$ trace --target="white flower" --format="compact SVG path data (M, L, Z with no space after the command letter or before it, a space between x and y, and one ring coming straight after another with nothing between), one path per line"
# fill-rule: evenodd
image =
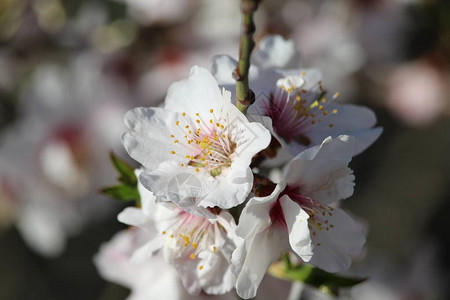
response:
M172 203L156 203L153 194L139 184L139 189L141 196L142 209L130 207L125 209L118 217L119 221L129 225L137 226L145 230L151 237L148 242L134 252L132 259L135 263L145 262L159 251L163 253L166 261L175 267L186 290L193 295L197 295L202 291L211 294L223 294L228 292L233 288L235 282L231 270L231 255L236 247L238 238L235 234L235 224L231 215L225 211L217 211L216 219L214 223L205 218L190 214L182 210Z
M236 233L246 240L233 252L233 271L237 276L236 288L239 295L244 298L252 298L268 266L283 254L291 250L297 254L301 259L329 272L337 272L348 268L351 263L351 256L359 254L365 241L362 229L342 210L336 207L337 202L352 195L354 184L354 176L348 166L353 152L354 140L346 135L333 139L327 137L321 145L308 149L300 154L290 162L283 179L276 187L271 194L264 197L255 197L250 200L242 212Z
M162 253L156 255L141 264L132 264L131 257L134 252L148 236L144 231L132 229L119 232L108 242L102 245L99 251L94 258L94 262L100 275L105 279L112 282L123 285L131 290L128 300L168 299L179 300L204 299L219 299L218 295L215 297L203 295L197 296L192 296L187 293L181 284L180 280L174 267L166 263ZM228 294L220 297L220 299L235 299L234 294Z
M249 118L265 125L271 132L281 145L293 156L308 148L319 144L328 136L336 137L341 134L348 134L356 137L355 155L362 152L376 140L381 133L382 128L372 128L376 123L375 114L369 109L361 106L346 104L336 104L337 93L332 97L326 97L326 92L321 83L322 75L315 69L291 69L298 57L298 52L293 49L293 42L284 40L281 36L269 36L262 40L259 47L255 50L253 64L250 68L250 86L256 95L256 101L248 110ZM228 89L233 90L234 82L231 75L238 62L227 56L218 56L214 58L213 69L213 74L221 85Z
M252 157L270 143L270 134L260 123L250 123L246 118L231 102L230 93L226 91L221 92L216 81L208 71L198 67L193 67L189 78L172 84L167 95L164 108L137 108L128 112L125 117L125 122L130 131L123 136L123 143L130 156L142 164L147 170L140 175L140 181L162 201L173 201L188 212L202 216L213 217L206 207L230 208L243 202L251 190L254 177L249 167ZM194 184L185 184L188 180L194 181Z

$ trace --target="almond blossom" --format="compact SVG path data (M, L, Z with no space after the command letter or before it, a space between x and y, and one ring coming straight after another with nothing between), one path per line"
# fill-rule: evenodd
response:
M138 187L141 197L142 209L129 207L119 214L118 220L126 224L141 228L148 233L147 242L135 251L131 257L131 261L138 264L146 262L158 253L162 253L166 261L175 267L186 290L192 295L198 295L203 291L209 294L223 294L229 292L234 286L235 281L231 269L231 256L239 239L234 232L236 226L232 217L228 212L218 209L214 213L216 217L214 223L205 218L190 214L182 210L172 203L156 203L154 195L139 183Z
M339 200L347 198L353 194L354 178L352 170L347 168L352 156L355 140L348 136L340 136L334 139L330 137L324 140L322 144L304 151L290 162L282 179L270 194L251 198L242 212L236 232L241 237L245 239L233 254L233 271L237 277L236 290L242 298L253 298L268 266L290 250L296 253L301 259L329 272L337 272L347 269L351 263L351 257L360 253L365 240L362 229L341 209L337 207Z
M206 207L230 208L244 202L252 187L253 175L249 167L252 157L257 153L268 146L270 139L270 133L261 124L249 121L231 102L231 94L225 90L220 90L215 79L207 70L193 66L189 78L172 84L165 100L164 108L137 108L128 112L125 117L125 122L129 130L123 137L123 143L129 155L143 165L146 169L139 178L143 185L154 193L158 201L172 201L188 212L210 218L215 217ZM193 186L185 183L187 177L198 182Z
M130 289L131 293L127 299L132 300L163 299L183 300L202 299L236 299L232 293L214 297L203 294L196 296L189 295L183 287L177 273L176 269L165 261L162 253L157 254L140 264L133 264L130 259L133 253L148 237L148 232L134 229L117 232L111 240L101 246L99 251L94 258L94 262L100 275L107 280L124 286Z
M312 69L303 69L296 67L295 62L299 60L292 41L287 41L279 36L269 36L261 41L253 56L253 64L250 68L250 84L256 95L256 101L248 110L249 118L262 123L273 135L283 148L293 157L305 149L319 144L328 136L336 137L341 134L348 134L356 137L356 145L353 154L359 154L374 142L382 132L382 128L372 128L376 123L375 114L368 108L356 105L346 104L338 104L336 100L340 93L336 93L330 98L322 84L322 76L319 71ZM228 89L232 89L234 81L231 75L237 63L233 58L226 56L216 56L213 65L213 74L221 85Z

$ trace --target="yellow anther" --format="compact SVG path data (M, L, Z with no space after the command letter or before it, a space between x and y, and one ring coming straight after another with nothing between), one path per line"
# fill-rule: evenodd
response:
M336 92L333 97L334 98L338 98L340 95L340 93L338 92Z
M174 135L172 133L171 138L174 138Z
M184 113L183 111L182 116L185 117L186 115L185 111Z
M302 73L301 71L301 76L305 76L306 74L306 72L304 70Z
M210 109L209 112L212 113L213 113L213 109Z
M213 120L211 119L208 121L212 124L213 124Z
M216 123L216 126L219 127L221 125L218 123Z
M323 111L323 113L325 116L328 115L328 111L324 110L326 111Z
M172 150L170 153L173 154L175 154L175 151Z
M186 129L189 128L189 125L186 125L185 127Z
M174 142L175 144L179 142L178 140L174 140Z
M202 270L203 268L203 266L201 264L199 267L199 270Z
M197 116L199 116L199 113L194 114Z
M195 249L197 249L197 243L196 242L192 242L192 247Z
M195 259L195 257L196 257L194 253L191 253L190 257L191 259Z
M220 128L223 129L224 129L224 125L220 125Z
M314 125L316 124L316 121L312 120L314 121L311 121L311 124Z
M196 122L197 123L199 124L200 122L201 121L197 119Z
M327 125L331 128L333 128L335 126L332 124Z
M174 238L174 235L172 234L171 233L170 238Z
M214 247L213 245L213 252L216 253L216 249L217 250L215 245Z
M197 172L201 171L197 168L194 170Z
M162 231L162 235L165 235L166 233L166 231Z
M338 112L338 110L336 109L334 109L332 110L333 114L339 113Z
M176 124L178 127L180 122L178 120L177 122L176 120Z
M319 110L323 110L324 108L323 104L322 106L321 104L319 107Z

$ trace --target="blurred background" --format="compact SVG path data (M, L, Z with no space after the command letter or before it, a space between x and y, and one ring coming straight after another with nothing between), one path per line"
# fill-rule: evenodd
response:
M240 17L239 0L0 0L0 299L123 299L129 294L125 288L106 282L98 274L91 260L100 245L125 226L116 221L116 215L125 205L99 194L98 189L115 183L116 175L109 162L108 151L126 158L119 139L124 129L122 116L129 109L138 106L152 106L160 104L170 83L187 76L192 64L210 68L212 55L227 54L237 58ZM300 51L303 66L320 69L324 74L324 84L331 93L340 92L340 100L362 104L375 110L384 133L374 145L350 163L356 174L356 194L342 204L366 225L368 239L364 257L356 261L348 274L369 277L368 281L345 293L349 299L449 299L450 293L450 141L450 2L442 0L263 0L257 15L257 40L268 34L280 34L295 41ZM318 296L310 290L311 298Z

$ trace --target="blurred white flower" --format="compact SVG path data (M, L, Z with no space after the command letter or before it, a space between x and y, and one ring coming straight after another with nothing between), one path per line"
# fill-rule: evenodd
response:
M268 266L290 250L294 251L301 259L329 272L337 272L350 268L351 256L359 254L365 241L363 230L341 209L335 206L339 200L347 198L353 194L354 178L351 170L347 166L351 159L355 140L347 136L341 136L335 139L327 138L321 145L305 150L290 162L282 181L278 184L270 195L251 198L242 212L236 233L246 241L239 245L233 255L233 271L237 277L236 290L242 298L250 298L254 296Z
M189 78L172 84L167 95L164 108L137 108L128 112L124 119L129 130L123 137L123 143L131 157L143 165L147 170L140 175L140 181L162 201L172 201L188 212L209 218L214 216L205 208L210 207L230 208L244 202L252 187L253 177L249 167L252 157L257 153L268 146L271 134L259 123L251 123L231 102L230 93L226 91L221 92L215 80L209 72L204 69L193 67ZM190 179L200 183L196 185L183 184Z
M157 23L166 24L179 22L186 19L189 11L194 5L195 1L191 0L117 0L123 2L127 5L129 14L137 21L144 25L149 25Z
M110 183L115 177L106 153L113 148L120 149L120 136L125 127L118 121L124 113L127 99L125 90L115 79L102 73L103 59L87 52L78 56L72 57L72 62L66 68L53 64L44 63L37 68L31 78L29 87L21 93L20 119L2 132L2 144L0 148L0 177L12 189L15 201L15 223L27 244L42 255L57 256L64 250L67 238L79 232L88 221L108 215L112 208L108 199L98 196L97 187ZM0 194L9 194L3 186Z
M443 111L446 104L445 100L448 90L446 86L446 81L442 74L432 66L424 62L415 62L395 68L387 80L387 106L395 116L407 124L413 126L426 126L436 120Z

